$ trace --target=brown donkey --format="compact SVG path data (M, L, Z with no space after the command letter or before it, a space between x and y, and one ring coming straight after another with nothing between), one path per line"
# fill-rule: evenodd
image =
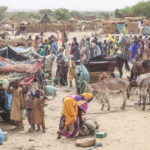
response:
M123 100L124 98L123 104L121 108L122 109L124 110L126 106L127 97L128 91L129 83L128 79L122 78L110 78L110 79L102 81L96 83L90 84L85 81L84 83L86 84L85 91L86 92L96 93L97 97L99 96L103 96L103 98L108 104L108 110L110 110L110 105L108 97L109 94L115 94L121 92L123 96ZM101 108L103 111L104 107L104 102L102 99L102 108Z

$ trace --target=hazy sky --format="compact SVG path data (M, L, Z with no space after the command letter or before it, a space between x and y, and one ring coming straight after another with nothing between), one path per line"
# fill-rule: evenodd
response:
M126 6L131 6L142 0L0 0L0 5L3 5L8 6L9 9L43 9L47 8L52 9L59 8L61 7L66 8L70 10L98 10L102 11L103 10L107 10L111 11L116 9L117 8L122 8Z

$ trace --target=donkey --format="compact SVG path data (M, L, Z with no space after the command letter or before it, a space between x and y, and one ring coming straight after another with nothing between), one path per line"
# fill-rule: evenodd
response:
M150 96L150 73L148 73L146 74L140 75L136 80L138 86L139 92L139 106L141 106L141 101L143 101L143 110L144 112L145 108L147 96L149 93L149 98Z
M103 96L103 98L108 104L108 110L110 110L110 105L108 97L109 94L113 94L117 93L122 92L123 98L124 99L121 109L123 109L124 110L126 106L127 97L129 93L128 94L129 82L127 79L123 78L109 78L111 79L101 81L97 83L94 83L90 84L85 81L84 82L86 86L85 88L85 92L90 92L94 94L96 93L97 97L99 96ZM104 102L102 99L102 106L101 110L105 109L104 108Z
M131 70L131 74L130 77L127 77L131 80L134 80L135 79L140 75L146 73L150 73L150 60L144 60L140 61L136 61L133 65Z

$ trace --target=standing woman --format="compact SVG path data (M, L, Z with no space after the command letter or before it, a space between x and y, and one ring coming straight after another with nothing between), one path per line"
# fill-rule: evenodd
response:
M150 61L150 39L149 37L146 41L146 47L147 57Z
M79 45L77 41L77 38L75 37L74 36L72 45L71 49L71 53L72 53L74 57L74 61L77 62L75 61L80 60L80 56Z
M90 93L84 93L80 95L76 95L66 96L63 100L63 104L62 115L60 119L59 131L57 132L58 136L57 138L60 139L62 135L68 138L73 138L79 136L79 130L82 124L82 117L83 113L86 113L88 108L88 103L93 99L93 95Z
M34 49L37 51L38 49L39 38L40 37L36 36L33 44Z

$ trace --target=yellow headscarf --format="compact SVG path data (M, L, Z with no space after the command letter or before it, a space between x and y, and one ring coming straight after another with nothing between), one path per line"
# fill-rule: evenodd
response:
M78 114L78 106L76 102L73 98L69 97L65 97L64 99L63 106L63 111L62 112L65 117L66 121L65 122L65 127L66 127L71 123L73 122L71 121L74 121Z
M89 93L84 93L80 95L84 97L85 97L88 102L93 96L93 94Z

